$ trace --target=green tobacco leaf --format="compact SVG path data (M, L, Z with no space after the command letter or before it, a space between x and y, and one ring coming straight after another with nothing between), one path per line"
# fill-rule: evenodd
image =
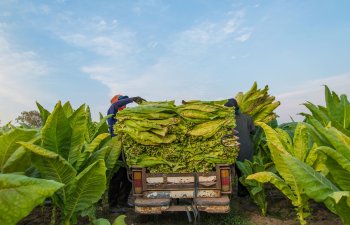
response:
M318 202L324 201L328 196L330 194L335 191L340 191L337 187L325 177L319 173L315 171L312 167L290 155L283 155L283 159L285 163L290 169L294 175L295 181L303 190L308 196Z
M87 127L86 115L85 110L85 104L83 104L76 110L74 112L69 118L69 122L72 129L72 134L71 139L69 156L68 161L72 164L73 164L77 161L80 156L81 150L84 144L85 140L85 134Z
M122 150L122 141L119 135L118 136L112 137L106 144L107 147L108 145L108 149L106 153L105 161L107 170L112 170L115 166L120 155Z
M209 138L215 134L221 127L226 121L227 120L221 119L218 119L214 120L199 124L193 127L193 128L189 133L190 135L195 136L202 136L205 138Z
M40 114L41 117L43 122L42 121L42 126L44 126L47 120L47 119L51 113L47 110L41 105L37 102L36 103L36 104L39 110Z
M318 107L313 104L309 102L302 104L304 105L309 109L315 119L319 121L323 126L326 126L330 120L329 116L324 112L318 108Z
M342 123L344 128L347 130L350 130L350 103L347 98L346 95L342 95L341 97L341 101L344 106L344 119Z
M345 190L350 190L350 161L345 158L342 154L331 148L324 146L321 147L317 148L328 156L326 163L327 168L328 167L330 175L332 176L332 180L337 184L340 189Z
M276 168L278 172L285 181L291 188L292 190L296 192L296 196L297 195L301 194L299 185L295 182L295 174L291 172L291 169L285 163L282 157L282 156L286 155L290 155L280 140L279 137L278 133L273 129L267 125L262 123L260 124L259 122L259 124L264 130L268 143L267 141L271 154L272 158L275 164Z
M289 152L290 154L294 155L293 142L291 137L287 131L280 128L275 128L275 130L278 134L278 137L281 142L283 145L285 150Z
M86 106L86 119L87 129L85 134L85 138L88 143L90 143L93 138L92 138L94 134L95 130L95 126L96 126L94 122L92 121L90 107L88 106Z
M62 107L65 114L67 118L71 116L72 115L74 111L69 101L67 101Z
M100 121L96 126L95 131L91 138L91 140L94 140L98 135L108 132L108 127L107 122L106 122L108 118L112 117L112 115L110 115L103 117Z
M350 192L348 191L341 191L337 192L334 192L330 194L326 202L325 203L328 208L342 219L342 221L345 225L349 225L350 223L350 213L349 215L350 209Z
M24 148L19 148L12 154L3 167L3 173L8 173L23 172L30 167L31 163L30 155L28 153Z
M75 175L76 177L76 172L74 168L69 164L69 162L56 153L49 151L39 146L30 143L20 142L21 146L22 145L32 153L32 159L35 165L40 172L41 176L46 179L50 180L54 180L67 185L67 184L73 182ZM61 195L62 200L65 201L67 196L67 186L66 186L57 193Z
M31 212L33 208L42 203L46 198L50 196L56 191L63 186L63 184L53 181L39 179L26 177L26 176L10 174L0 174L0 224L7 225L14 225Z
M312 138L313 142L317 144L319 146L321 146L329 144L329 142L318 132L317 131L314 127L314 126L308 123L304 123L304 124L308 129L308 131Z
M70 150L70 146L72 133L72 129L70 126L69 121L66 117L60 102L56 104L56 105L54 110L47 120L45 125L42 129L42 147L46 149L54 152L62 156L63 158L68 159L69 154Z
M100 134L95 138L92 141L92 142L87 145L85 150L84 151L80 156L75 167L79 169L82 164L90 157L93 152L97 150L100 145L106 138L110 137L110 134L108 133L104 133Z
M79 171L83 170L85 168L90 165L99 160L104 160L106 156L107 152L110 149L108 148L110 147L106 146L102 148L93 152L90 156L91 157L87 158L81 166Z
M246 179L251 180L255 180L261 183L265 183L269 182L271 183L277 188L287 197L292 201L293 205L297 206L297 198L292 191L286 182L279 177L275 174L271 172L259 172L248 176Z
M125 220L126 215L125 217L125 215L121 215L119 216L115 219L115 220L112 225L126 225Z
M329 143L327 146L332 146L338 151L343 154L343 156L350 160L350 150L349 152L350 146L350 137L346 136L346 135L335 128L334 127L326 128L321 125L320 124L317 120L310 118L309 120L310 122L315 128Z
M259 113L254 119L254 122L263 120L266 117L274 111L280 104L280 102L276 101L278 102L275 102L264 108L264 110L260 112Z
M305 161L307 164L313 167L313 166L317 159L318 155L318 151L317 149L318 147L316 143L314 143L309 152Z
M111 223L109 222L110 221L104 218L100 218L98 219L97 219L93 221L93 225L111 225Z
M338 124L337 129L340 129L345 128L344 119L348 116L346 110L347 106L346 105L346 98L343 94L342 100L341 102L338 96L335 92L331 93L331 92L327 86L325 86L325 96L328 115L330 115L330 117L332 121L332 123L336 123Z
M247 176L253 173L252 168L250 164L250 161L246 160L244 162L238 161L237 160L236 164L239 169L243 174L243 175Z
M309 152L309 146L308 148L309 142L309 138L307 126L303 123L298 123L298 124L295 130L294 135L293 143L294 145L294 156L298 159L304 162Z
M247 91L244 95L242 102L238 102L241 104L239 105L243 105L245 101L251 97L251 95L253 95L257 90L257 82L255 81L250 89L250 90Z
M5 172L5 168L4 168L7 163L7 162L11 157L11 156L22 146L16 142L23 141L29 141L34 138L37 134L38 132L34 130L15 128L15 129L5 134L0 136L0 172L3 173ZM14 161L13 157L11 160ZM16 172L18 171L14 171L12 172ZM15 167L14 170L16 170Z
M106 174L105 176L106 168L103 160L99 160L91 165L85 169L75 178L75 182L69 189L67 200L65 203L65 207L64 211L65 217L65 222L69 221L77 215L77 213L89 207L100 199L106 188Z

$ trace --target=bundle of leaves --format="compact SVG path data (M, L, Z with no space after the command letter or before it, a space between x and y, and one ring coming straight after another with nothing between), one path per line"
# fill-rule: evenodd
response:
M256 124L260 122L268 123L275 119L277 116L273 111L280 105L280 101L275 101L275 97L269 95L268 91L269 89L268 85L265 86L264 89L258 89L255 81L250 90L245 93L241 92L238 93L235 98L236 99L240 109L240 111L249 115L253 118L254 123Z
M129 108L122 111L117 114L118 123L115 126L115 130L118 135L122 136L123 148L126 155L128 165L131 166L135 165L149 168L150 172L203 172L211 170L219 163L226 164L231 164L235 162L238 152L238 144L237 139L232 133L235 126L235 118L232 109L223 106L223 102L212 102L194 101L186 102L182 105L176 106L172 100L168 102L155 102L145 103L133 108ZM230 144L223 145L222 140L225 136L225 142Z

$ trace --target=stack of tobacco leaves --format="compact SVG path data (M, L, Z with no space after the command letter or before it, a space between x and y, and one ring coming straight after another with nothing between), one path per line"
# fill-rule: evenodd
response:
M267 84L263 89L257 89L257 82L254 83L250 90L245 93L241 92L238 93L235 98L237 101L241 112L249 115L252 117L255 124L259 122L269 123L277 117L276 113L274 111L280 104L280 102L275 100L275 97L268 94L269 88Z
M222 105L227 100L214 102L194 101L186 102L182 105L176 106L173 101L161 102L146 102L136 107L131 108L127 108L117 114L117 122L115 126L116 135L122 135L123 147L128 165L131 166L135 165L148 168L151 173L166 172L204 172L212 170L216 164L231 164L235 162L239 149L239 145L236 137L232 135L235 124L235 116L231 109ZM224 137L226 143L230 142L230 144L224 146L222 143Z

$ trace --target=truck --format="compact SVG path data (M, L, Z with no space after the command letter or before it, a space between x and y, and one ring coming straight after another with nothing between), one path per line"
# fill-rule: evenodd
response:
M190 218L192 212L196 221L200 212L217 213L228 213L230 209L230 196L232 192L232 173L231 166L235 161L239 151L238 139L235 135L235 115L232 110L223 104L228 100L216 101L206 101L192 100L176 106L174 101L156 102L149 102L136 107L123 110L116 115L117 122L115 128L121 140L126 159L126 165L130 166L130 171L135 211L140 214L160 214L164 212L179 211L185 211Z

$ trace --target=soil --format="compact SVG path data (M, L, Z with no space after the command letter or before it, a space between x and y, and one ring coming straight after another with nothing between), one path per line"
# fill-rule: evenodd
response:
M268 193L268 211L266 217L262 216L259 209L252 201L249 197L240 197L232 196L231 203L231 213L223 215L208 214L201 211L200 215L200 225L285 225L300 225L293 207L288 200L277 191L273 190ZM127 215L125 220L127 225L180 225L195 224L193 220L193 214L191 214L192 222L189 222L186 212L174 212L164 213L160 215L140 215L134 212L133 208L125 208L122 210L116 209L104 217L112 221L118 216L122 214ZM311 215L306 219L309 225L341 225L343 224L338 216L332 213L322 204L310 202L310 206L312 210ZM48 206L40 206L33 210L31 214L21 221L18 225L50 225L51 208ZM78 225L85 225L90 224L86 218L80 218Z

